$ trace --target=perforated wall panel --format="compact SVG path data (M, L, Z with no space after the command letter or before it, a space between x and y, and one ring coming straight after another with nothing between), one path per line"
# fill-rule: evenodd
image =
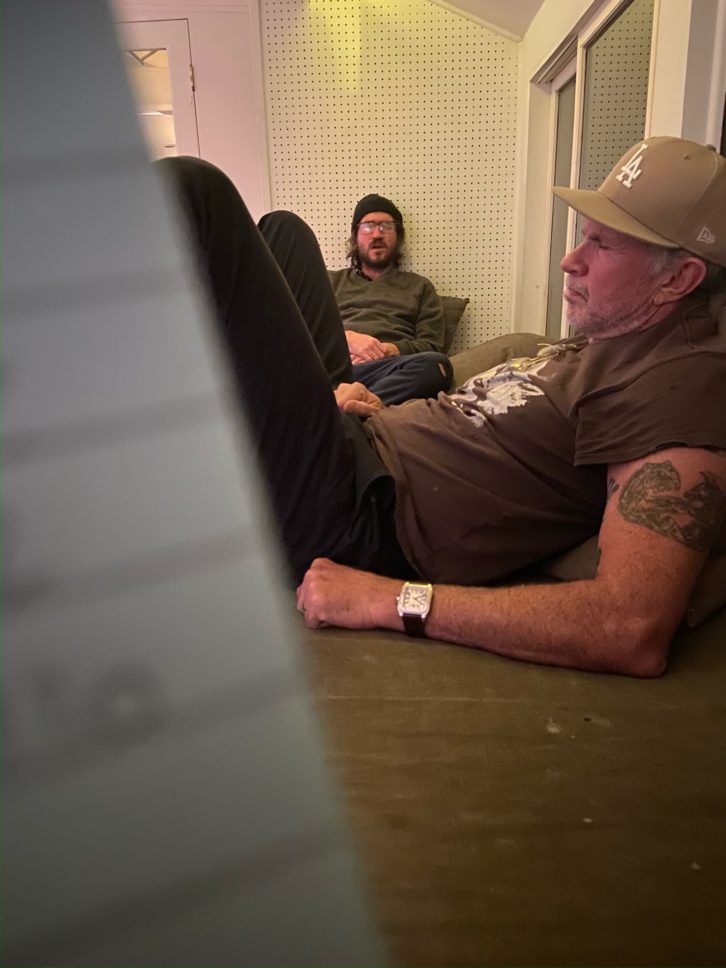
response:
M425 0L260 0L273 204L298 211L318 233L326 263L333 269L344 265L352 211L359 197L374 191L393 199L403 211L407 233L406 266L430 278L440 294L468 296L471 300L451 352L509 330L512 261L517 92L517 43Z

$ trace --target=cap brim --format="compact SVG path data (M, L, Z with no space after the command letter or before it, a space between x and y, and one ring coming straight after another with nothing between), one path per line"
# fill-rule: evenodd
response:
M585 216L601 224L646 242L669 248L679 248L677 244L652 231L622 209L599 191L554 187L551 191L574 209Z

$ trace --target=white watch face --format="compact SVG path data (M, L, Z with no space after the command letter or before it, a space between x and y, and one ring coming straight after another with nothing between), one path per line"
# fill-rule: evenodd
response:
M425 617L428 613L430 606L432 589L430 585L406 584L402 590L399 599L399 611L401 614L414 615Z

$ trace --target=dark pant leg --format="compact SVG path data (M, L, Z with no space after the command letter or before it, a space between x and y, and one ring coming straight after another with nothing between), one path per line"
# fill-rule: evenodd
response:
M386 405L398 404L410 399L435 397L440 391L449 389L453 375L453 368L448 357L435 351L410 355L391 357L383 360L354 365L353 370L353 377L379 396Z
M380 479L383 493L392 495L392 480L371 449L372 467L367 469L368 486L361 488L359 463L336 406L328 374L322 364L295 301L278 266L231 181L213 165L191 158L169 158L156 163L175 190L185 214L202 273L209 281L213 306L239 393L295 578L299 579L315 556L329 556L340 562L375 568L380 522L375 501L380 495L374 484Z
M311 228L296 214L285 211L275 211L264 216L257 225L280 268L295 299L325 368L330 376L333 388L342 382L352 382L352 370L349 352L339 311L329 280L317 239Z

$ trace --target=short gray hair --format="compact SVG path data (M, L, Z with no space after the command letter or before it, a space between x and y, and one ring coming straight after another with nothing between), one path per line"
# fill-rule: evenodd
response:
M667 248L653 244L650 262L651 271L655 275L668 269L678 261L696 255L688 250L681 248ZM722 266L704 259L699 256L695 256L705 263L706 275L695 291L704 295L709 295L726 289L726 268Z

